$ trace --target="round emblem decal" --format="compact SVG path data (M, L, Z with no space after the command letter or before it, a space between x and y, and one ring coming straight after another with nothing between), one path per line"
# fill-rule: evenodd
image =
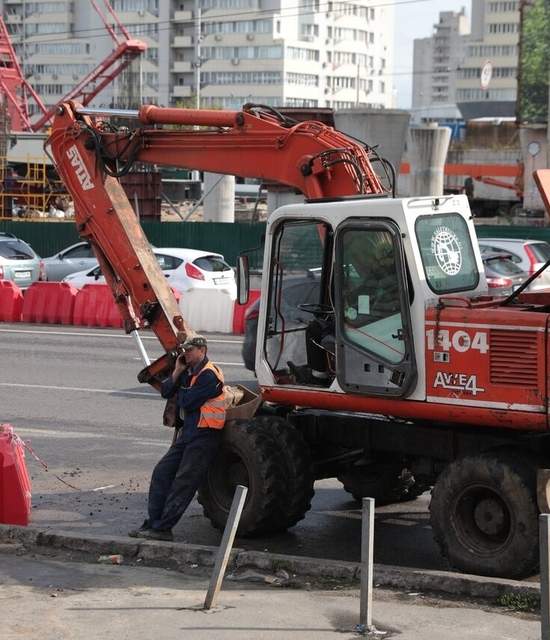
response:
M431 241L431 250L436 259L438 265L445 274L451 276L458 274L462 266L462 260L461 245L459 240L455 233L449 228L444 226L440 226L434 231Z

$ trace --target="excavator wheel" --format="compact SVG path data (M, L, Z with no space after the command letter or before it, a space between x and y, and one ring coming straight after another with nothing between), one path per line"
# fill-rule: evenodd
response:
M374 498L377 506L412 500L416 498L424 492L426 486L417 484L412 474L405 469L401 463L387 463L353 467L338 476L338 480L342 483L345 490L352 495L355 500L359 501L365 497Z
M309 507L313 483L307 451L300 436L291 425L278 418L257 417L250 420L237 420L227 423L224 429L224 438L217 458L210 468L207 479L199 491L198 497L205 515L217 529L223 529L228 516L236 485L241 484L249 488L238 531L240 536L250 536L285 530L302 518Z
M430 507L431 523L436 542L452 566L467 573L519 579L532 575L536 572L538 563L538 510L536 498L536 465L517 453L499 451L460 459L449 464L439 477L433 490Z
M265 429L273 435L285 460L287 485L285 501L280 507L281 516L278 516L274 524L274 530L283 531L291 527L304 518L306 513L311 507L311 500L314 494L313 485L314 479L311 459L309 449L300 432L284 419L270 416L258 416L255 420L256 424Z

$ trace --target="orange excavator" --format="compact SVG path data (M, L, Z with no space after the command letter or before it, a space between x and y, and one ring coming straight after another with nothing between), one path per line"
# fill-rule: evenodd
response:
M489 297L468 200L464 195L396 198L391 193L392 170L369 146L320 123L292 121L274 109L260 105L245 105L239 112L143 107L137 112L110 112L88 109L70 101L58 109L48 144L60 175L74 199L78 232L91 243L129 331L149 327L156 333L166 353L139 374L139 380L156 386L172 369L175 356L189 329L118 180L138 161L263 179L293 187L305 194L304 203L285 206L272 213L267 221L255 369L263 400L255 415L226 424L220 456L198 496L206 515L216 527L224 527L236 483L250 487L240 526L242 536L285 530L304 517L310 506L315 479L336 476L354 497L372 496L380 503L411 499L433 486L429 516L437 543L452 565L466 572L521 578L536 571L538 559L538 513L549 510L550 428L549 417L550 293L527 293L528 281L507 298ZM289 286L304 277L313 281L313 298L293 306L284 296ZM247 260L244 254L238 262L239 300L244 304L247 296ZM550 171L537 175L548 206ZM116 127L116 116L137 119L137 128Z

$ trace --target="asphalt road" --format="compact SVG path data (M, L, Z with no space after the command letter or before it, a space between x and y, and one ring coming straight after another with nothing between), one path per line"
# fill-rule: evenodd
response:
M33 524L46 528L87 533L122 535L144 519L149 476L155 463L169 446L171 431L161 425L163 402L154 390L137 382L136 375L143 366L134 338L115 330L21 324L0 324L0 372L1 422L9 422L48 466L48 472L28 454L27 461L33 484ZM334 479L316 482L316 493L312 508L305 519L287 533L256 539L238 539L238 547L283 553L355 561L360 559L361 514L358 506ZM377 509L375 539L375 562L430 569L447 569L432 539L427 510L429 496L425 494L415 501ZM241 365L241 337L210 334L209 339L209 356L222 366L228 383L255 384L254 376ZM174 531L176 539L198 544L218 544L221 536L202 515L202 508L195 501ZM143 342L151 359L161 354L155 337L146 335Z

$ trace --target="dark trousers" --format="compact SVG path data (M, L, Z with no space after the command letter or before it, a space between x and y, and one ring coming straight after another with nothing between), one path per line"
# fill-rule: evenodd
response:
M206 478L208 469L218 450L221 440L222 430L201 429L191 441L183 442L183 429L180 429L178 436L167 452L155 467L151 480L148 503L149 526L155 529L163 530L170 529L177 523L191 502L197 490Z

